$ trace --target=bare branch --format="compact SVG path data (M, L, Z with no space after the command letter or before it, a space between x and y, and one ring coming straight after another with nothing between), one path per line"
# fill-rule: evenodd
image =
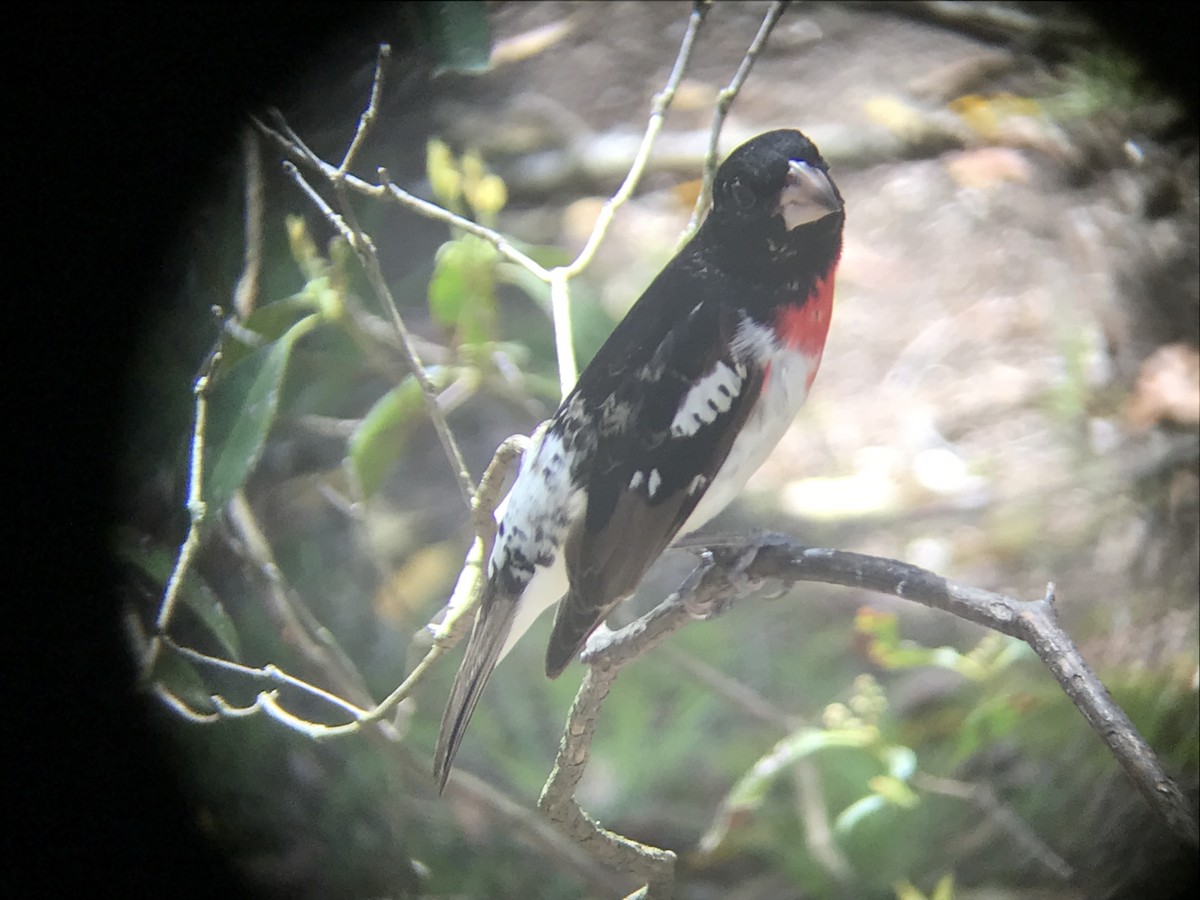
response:
M550 274L552 317L562 396L567 396L577 380L577 367L574 356L568 286L568 280L586 270L607 233L617 210L629 199L641 179L652 149L690 60L696 37L708 11L709 3L695 2L688 25L666 85L654 98L648 123L638 150L622 184L614 195L603 205L587 241L575 260L567 266L552 270Z
M550 272L515 247L503 236L497 232L404 191L389 180L387 171L381 168L378 173L382 185L374 186L348 176L347 184L359 192L372 196L383 196L424 217L438 221L487 241L509 260L525 268L541 280L550 283Z
M569 395L578 378L578 367L574 352L573 331L568 283L569 275L565 268L557 268L550 272L551 315L560 387L560 397L564 399Z
M319 669L350 701L271 665L256 668L225 660L176 644L164 635L155 639L192 663L244 678L297 689L338 709L349 721L330 726L298 717L281 706L275 691L260 691L255 703L247 707L235 707L218 697L211 698L218 713L203 713L193 709L161 685L152 686L166 705L191 721L210 721L212 717L244 716L262 712L287 727L318 741L358 733L366 725L376 723L390 740L395 738L395 730L386 719L409 694L437 659L460 640L470 622L495 534L494 510L502 495L502 488L529 439L514 435L501 444L486 472L475 498L473 512L479 533L470 551L442 622L427 628L434 642L406 679L383 701L375 705L360 674L336 642L295 596L284 580L266 539L242 491L236 492L229 503L229 518L247 554L268 582L268 609L308 663ZM135 644L143 640L135 635Z
M757 33L747 50L732 80L718 95L717 105L711 125L702 178L701 189L688 224L678 243L681 247L698 231L700 222L712 199L712 188L716 170L719 138L728 112L740 91L772 31L788 4L788 0L776 0L769 8Z
M795 801L799 818L803 825L803 832L805 845L813 859L837 882L847 887L852 880L854 870L836 842L830 820L822 779L814 759L805 757L798 760L793 764Z
M702 659L696 657L671 644L665 644L660 651L663 658L681 668L688 677L748 716L770 726L791 732L802 726L804 721L799 717L785 712L752 688L733 678Z
M373 241L354 224L349 226L343 217L332 209L292 163L284 163L285 170L323 215L343 236L354 250L380 302L390 313L406 363L420 386L425 407L453 470L465 504L470 509L474 490L472 481L460 449L439 406L437 390L429 378L384 277ZM320 171L332 180L338 173L322 162ZM346 201L342 212L350 212L350 204Z
M1073 867L1042 840L1008 805L1003 803L989 786L929 775L922 772L915 772L912 779L914 786L926 791L966 800L974 804L998 830L1005 832L1021 847L1022 851L1037 860L1061 881L1068 882L1076 876Z
M240 490L234 493L228 505L227 512L231 526L240 539L244 552L262 574L266 582L267 610L279 625L280 631L299 652L307 662L323 674L340 694L353 699L353 705L360 708L370 708L375 705L365 680L328 630L322 626L286 582L267 539L244 493Z
M391 59L391 46L384 43L379 46L377 59L370 97L366 108L360 117L354 135L338 168L339 175L343 176L347 173L369 132L377 120L378 110L384 84Z
M671 897L674 881L675 853L645 845L602 828L582 811L573 796L587 764L592 736L601 705L620 669L620 665L589 665L571 709L555 763L538 802L539 809L564 833L595 859L618 870L634 875L645 882L645 887L636 895L651 900Z
M949 580L926 570L899 561L834 550L810 548L780 536L713 547L680 589L638 620L616 632L598 632L589 643L582 660L590 666L618 668L652 648L694 618L714 614L755 587L753 579L777 579L785 582L812 581L855 587L904 598L949 613L1025 641L1052 672L1068 696L1111 751L1134 784L1177 836L1194 846L1200 845L1195 812L1123 711L1113 701L1056 620L1052 585L1042 599L1027 602ZM569 720L568 732L577 726Z
M195 411L190 451L187 507L189 514L189 527L168 580L155 622L155 633L150 639L141 658L140 673L143 682L150 678L161 649L163 638L173 615L183 581L192 564L200 545L201 530L207 514L207 508L203 498L204 441L207 424L207 397L213 372L220 358L219 346L209 355L194 383Z
M151 694L158 699L172 712L191 724L214 724L220 721L224 717L218 712L202 712L194 709L160 683L151 684L149 689Z
M663 125L666 113L673 101L690 59L696 36L706 16L709 3L694 3L688 26L666 85L654 98L648 123L637 153L620 188L603 206L587 242L574 261L566 267L566 278L578 275L590 264L600 243L606 234L617 209L629 199L641 178L655 140Z
M347 172L342 179L346 187L363 197L394 202L419 215L481 238L491 244L507 259L527 269L542 281L550 283L549 271L513 246L504 236L495 231L449 211L438 205L408 193L391 182L386 169L380 168L378 172L379 184L370 183ZM252 123L297 163L327 179L332 179L338 170L312 153L284 122L274 129L255 117Z
M263 228L264 218L264 193L262 163L257 137L248 127L242 131L242 144L245 169L244 204L244 246L243 269L234 288L232 306L237 319L244 321L254 309L257 296L259 275L262 267Z
M361 717L363 722L379 720L405 699L437 659L461 640L470 624L486 578L486 561L490 556L496 533L495 508L502 498L502 488L531 439L515 434L502 442L484 474L472 503L472 516L475 525L476 537L469 549L455 586L447 603L441 623L428 625L421 634L431 634L433 642L423 658L398 687L379 704Z

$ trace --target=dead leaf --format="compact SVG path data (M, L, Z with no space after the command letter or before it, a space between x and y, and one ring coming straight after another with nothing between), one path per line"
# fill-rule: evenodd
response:
M1145 430L1159 423L1168 422L1179 425L1200 425L1200 351L1195 347L1182 342L1161 346L1142 363L1134 388L1125 409L1125 417L1128 424L1136 430Z

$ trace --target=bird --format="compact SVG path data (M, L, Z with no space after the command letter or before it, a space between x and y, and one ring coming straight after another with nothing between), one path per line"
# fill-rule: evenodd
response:
M555 413L534 435L524 452L514 484L496 511L497 530L472 631L445 708L434 758L434 782L443 791L470 718L496 665L543 612L558 603L544 663L548 678L559 676L609 614L634 592L646 571L681 531L685 535L707 522L735 498L778 443L804 401L816 375L828 333L845 216L843 199L816 146L798 129L777 129L757 135L731 152L714 174L711 205L699 229L651 282L586 367Z

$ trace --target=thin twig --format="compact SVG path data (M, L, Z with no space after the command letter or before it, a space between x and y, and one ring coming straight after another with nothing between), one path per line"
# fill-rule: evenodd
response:
M347 224L345 218L331 208L293 163L284 163L285 171L322 214L344 237L358 256L370 283L380 301L389 312L400 342L401 351L409 368L420 387L426 410L453 469L460 492L467 509L471 506L474 487L460 448L438 404L437 390L424 367L384 277L373 242L365 233Z
M496 533L495 510L502 497L502 489L531 440L519 434L508 438L498 447L481 480L472 502L472 514L476 535L469 549L455 586L447 603L440 623L428 625L424 632L432 636L433 643L419 663L393 692L363 717L363 721L375 721L386 715L409 695L435 661L459 642L466 632L481 594L487 571L486 561L490 556Z
M203 499L204 442L207 425L207 399L212 376L220 359L220 349L215 349L209 356L194 383L195 411L190 450L187 508L189 515L189 527L168 580L155 622L155 633L151 636L141 660L140 673L142 681L149 680L161 650L161 643L175 610L181 587L199 548L202 528L207 514L207 506Z
M501 255L525 268L541 280L550 283L549 271L518 249L504 236L493 230L449 211L437 205L407 192L391 182L386 169L380 168L379 173L381 184L376 187L348 176L347 184L358 192L390 199L418 214L481 238L494 246Z
M251 129L245 128L242 133L242 144L245 169L244 204L244 246L243 268L234 289L232 304L237 320L244 321L254 309L257 298L259 276L261 271L265 203L261 154L259 149L257 137Z
M378 170L379 184L373 184L349 173L344 174L343 183L358 195L372 199L391 201L419 215L476 236L488 242L509 260L527 269L542 281L549 283L550 277L548 270L519 250L501 234L403 190L391 182L387 170L381 166ZM336 168L317 157L288 129L272 127L254 117L250 120L262 133L274 142L298 164L329 179L337 172Z
M559 376L560 398L565 399L570 393L578 379L578 365L575 357L573 339L573 331L568 282L570 276L566 268L559 267L550 272L551 318L553 327L556 358Z
M710 5L699 1L693 7L683 41L665 87L654 98L647 127L635 158L620 188L604 205L586 244L572 264L549 271L515 248L501 234L408 193L390 182L386 170L379 168L380 184L372 185L348 173L349 163L374 122L389 54L386 45L381 46L371 96L342 164L335 168L315 155L277 113L274 129L257 119L252 120L261 131L302 164L321 173L337 193L342 214L337 216L310 186L302 189L358 252L374 288L391 312L411 359L420 362L392 301L380 275L377 280L371 269L379 269L372 243L357 225L346 192L350 190L371 197L385 196L422 215L487 240L503 255L550 285L553 324L562 396L568 394L577 377L577 366L574 355L568 286L569 279L581 273L589 265L608 230L617 209L627 201L636 188L692 54L696 36ZM288 174L299 184L304 180L294 165ZM425 391L427 381L421 369L413 368ZM459 460L446 448L456 466ZM447 444L439 426L439 437Z
M848 885L853 879L853 868L838 845L832 828L821 775L815 760L809 756L795 761L792 766L795 801L798 815L802 824L804 844L812 858L839 884Z
M384 43L379 46L371 92L367 106L360 117L353 137L337 170L340 176L344 176L348 171L367 136L376 121L384 84L391 59L391 46Z
M278 621L280 631L301 654L306 661L324 674L342 695L353 699L354 706L370 709L375 704L364 679L330 633L316 619L286 582L267 539L243 491L234 491L227 507L228 519L246 554L266 580L267 611Z
M268 664L262 667L253 667L203 653L192 648L179 645L168 638L163 642L170 650L193 664L235 675L252 682L264 681L274 685L291 687L303 692L359 720L366 714L366 710L335 694L288 673L273 664Z
M792 765L796 803L803 826L804 842L814 860L838 881L847 881L851 875L851 867L837 846L833 836L819 772L813 759L804 756ZM767 725L792 733L805 725L801 717L784 711L749 686L733 678L706 662L668 643L661 646L659 652L663 658L678 665L693 679L716 696L722 697L738 710Z
M379 301L388 311L399 340L402 355L421 388L424 405L453 470L465 505L471 507L474 487L462 453L438 403L436 387L431 382L384 277L374 243L360 227L348 194L349 189L369 188L369 192L383 197L389 194L386 184L371 186L349 174L348 170L377 120L379 104L391 57L389 45L383 43L379 49L371 93L366 107L360 117L354 134L341 163L336 168L325 162L309 149L277 111L274 116L277 128L270 128L257 119L251 119L257 128L290 153L322 175L338 197L340 214L334 211L308 182L293 163L285 163L285 170L322 214L347 241L356 254ZM387 174L381 169L381 178Z
M1032 828L1020 818L1012 808L1002 802L989 786L915 772L912 779L913 785L922 790L969 801L979 809L995 827L1009 835L1020 847L1022 852L1028 854L1038 861L1063 882L1070 882L1075 876L1073 867L1041 839Z
M654 97L648 122L641 143L623 182L616 192L602 207L587 241L575 259L569 265L552 270L550 276L552 315L559 369L561 395L567 397L577 378L577 368L574 356L568 286L569 279L583 272L592 261L612 222L616 212L630 197L641 179L655 141L664 123L666 114L676 94L691 57L696 37L708 11L709 3L698 2L693 4L686 31L665 87Z
M295 597L284 580L266 538L243 493L236 491L228 506L229 519L247 554L267 580L271 611L280 624L280 631L289 635L307 661L319 669L344 696L324 690L273 665L257 668L218 658L171 642L165 635L160 640L188 661L247 679L295 688L340 709L350 720L332 726L304 719L282 708L274 692L261 691L253 704L237 708L223 700L214 702L219 714L244 716L260 712L317 741L359 733L365 725L376 723L392 738L394 731L386 719L401 703L437 659L458 642L469 623L495 533L494 509L501 497L502 489L529 439L515 435L503 442L489 465L475 499L474 516L491 524L477 526L479 534L472 547L442 623L428 627L434 643L405 680L383 701L375 705L360 674L329 633ZM197 711L158 684L165 704L194 721L208 721L211 714Z
M390 46L384 42L379 47L370 96L366 107L360 116L354 134L339 166L328 177L338 199L339 208L353 235L351 246L357 249L367 245L373 253L373 244L365 238L350 200L345 181L350 166L377 120L378 108L391 58ZM410 340L408 349L412 350ZM403 344L404 337L402 333L401 338Z
M656 138L664 123L666 113L673 101L690 59L696 36L707 15L709 4L696 2L689 18L688 25L671 72L663 89L654 97L648 122L641 143L623 183L612 197L603 205L587 242L574 261L566 267L566 278L578 275L590 264L600 243L603 239L617 210L629 199L640 180Z
M273 108L268 111L270 116L275 123L275 129L271 129L262 122L257 117L251 116L251 122L266 135L280 141L286 149L293 153L308 164L313 166L319 170L329 167L300 137L290 126L279 109Z
M800 717L785 712L752 688L722 672L707 662L668 643L660 651L662 658L678 666L694 681L716 696L724 698L730 705L762 723L790 732L795 730L804 724Z
M740 91L772 31L788 4L788 0L775 0L768 9L759 29L747 50L732 80L719 94L711 126L705 158L700 192L688 224L679 242L679 246L685 244L698 230L700 222L712 199L712 190L717 164L719 138L728 112Z
M159 682L155 682L148 687L151 695L157 698L166 706L168 710L190 723L208 725L220 722L223 717L219 712L203 712L196 710L172 692Z

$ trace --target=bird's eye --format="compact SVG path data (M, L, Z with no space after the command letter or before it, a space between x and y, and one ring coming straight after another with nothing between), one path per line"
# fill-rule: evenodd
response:
M731 189L733 201L740 210L748 210L754 206L756 199L753 191L748 187L739 182L735 182Z

